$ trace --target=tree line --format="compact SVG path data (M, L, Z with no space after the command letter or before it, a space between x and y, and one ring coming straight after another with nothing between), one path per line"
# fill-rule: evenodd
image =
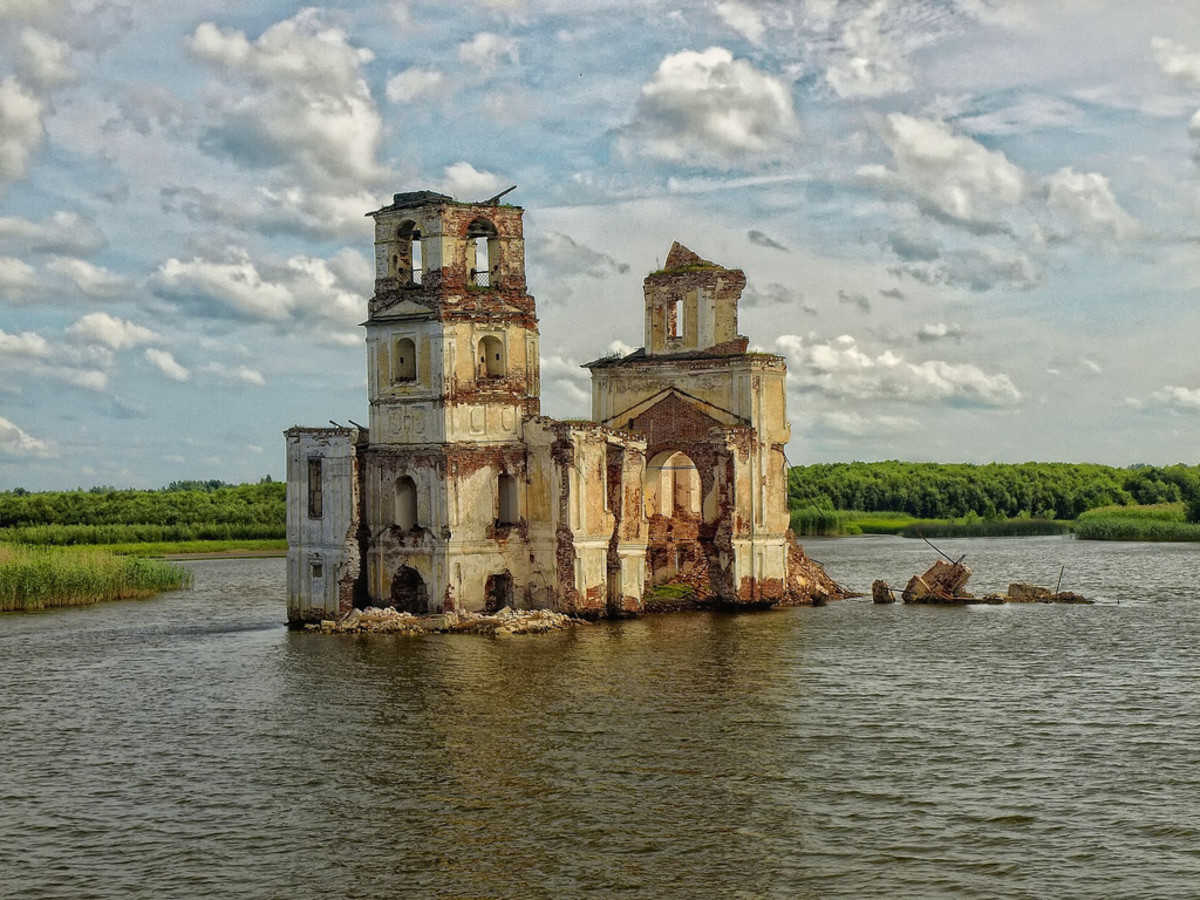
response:
M100 532L115 526L154 526L159 529L174 529L181 534L190 531L229 537L280 538L284 537L286 484L266 481L258 484L229 485L218 482L177 482L162 490L118 490L109 488L59 492L0 491L0 528L10 532L70 527L82 535L90 533L82 527ZM90 543L94 541L79 540L71 542Z
M1039 463L973 465L887 461L875 463L835 463L793 467L789 474L788 496L791 508L899 512L919 518L946 519L973 515L988 519L1026 517L1052 519L1075 519L1084 511L1101 507L1184 502L1189 521L1200 521L1200 466L1175 465L1162 467L1145 465L1118 468L1095 464Z

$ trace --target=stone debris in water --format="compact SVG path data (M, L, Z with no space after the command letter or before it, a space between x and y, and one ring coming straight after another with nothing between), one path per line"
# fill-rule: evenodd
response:
M965 585L973 573L960 561L956 562L937 561L923 574L913 576L900 596L905 603L962 605L967 604L1036 603L1091 604L1095 601L1069 591L1054 592L1046 588L1021 582L1010 584L1007 593L1003 595L991 594L978 598L966 591ZM872 596L875 604L895 603L895 592L883 580L876 580L872 586Z
M306 626L306 630L328 634L363 633L405 634L410 635L437 633L468 633L501 635L538 634L562 630L588 622L549 610L516 610L506 607L492 614L462 612L431 615L416 615L391 608L368 607L353 610L339 620L326 620Z

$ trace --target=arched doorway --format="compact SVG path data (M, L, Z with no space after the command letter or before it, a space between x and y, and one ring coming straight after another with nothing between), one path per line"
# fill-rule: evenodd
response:
M659 516L671 519L678 518L699 517L701 512L701 481L699 472L694 462L684 452L667 450L658 454L647 464L644 485L645 511L648 518Z
M505 607L512 607L513 599L513 580L511 574L506 572L489 575L486 581L485 590L486 597L485 602L485 613L494 613Z
M401 566L392 578L390 599L391 603L398 611L411 613L420 615L428 613L428 590L424 581L416 570L408 566Z
M647 573L651 600L660 594L698 599L706 594L709 582L708 552L704 536L703 483L698 467L688 453L675 449L666 449L653 456L647 463L644 479L644 509L648 524Z

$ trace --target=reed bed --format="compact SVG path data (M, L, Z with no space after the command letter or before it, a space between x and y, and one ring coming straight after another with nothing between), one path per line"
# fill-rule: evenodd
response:
M1079 539L1094 540L1181 542L1200 541L1200 524L1186 523L1183 502L1123 507L1104 507L1081 514L1074 525L1074 532Z
M191 575L184 567L160 561L120 556L97 549L67 549L54 547L0 546L0 612L27 611L54 607L82 605L111 600L144 598L164 591L186 587L191 584Z

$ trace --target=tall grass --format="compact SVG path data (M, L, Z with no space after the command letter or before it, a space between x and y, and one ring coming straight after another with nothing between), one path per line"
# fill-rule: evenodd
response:
M96 549L79 550L50 547L0 546L0 611L27 611L51 607L81 605L111 600L140 598L190 585L192 575L183 567L159 561L120 556Z
M99 525L63 524L20 526L0 529L0 540L16 544L27 544L64 546L112 544L193 542L198 541L240 541L282 539L286 536L283 523L205 523L180 525L135 524L103 524Z
M1074 532L1079 539L1090 540L1151 541L1200 541L1200 524L1185 523L1184 503L1165 503L1152 505L1134 506L1111 506L1088 511L1080 515L1074 524Z
M1021 537L1065 534L1070 530L1067 524L1051 520L1028 518L994 519L973 519L969 518L962 520L940 521L920 520L904 528L900 534L906 537Z

